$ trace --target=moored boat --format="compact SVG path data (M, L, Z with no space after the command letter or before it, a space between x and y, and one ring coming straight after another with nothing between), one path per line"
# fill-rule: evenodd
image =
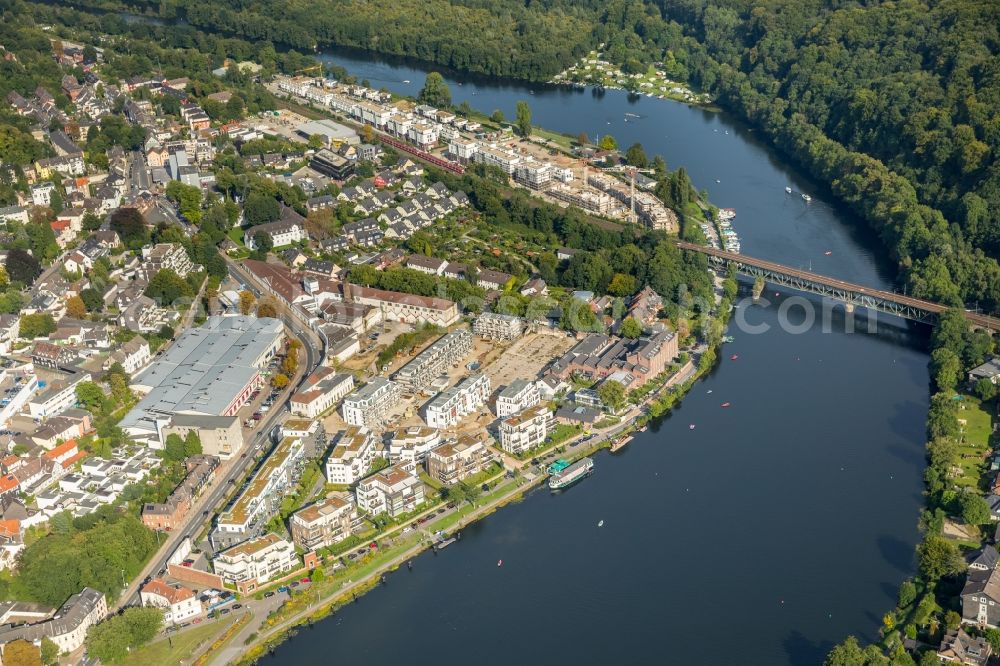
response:
M615 452L619 450L629 443L633 438L629 435L623 435L613 441L610 447L610 452Z
M591 474L593 470L594 464L592 458L586 457L574 463L568 467L552 475L548 482L549 488L553 490L559 490L567 488Z

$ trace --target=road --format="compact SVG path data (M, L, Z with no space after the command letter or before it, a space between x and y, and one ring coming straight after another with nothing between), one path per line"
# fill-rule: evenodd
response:
M211 520L213 515L230 491L256 461L253 455L231 459L222 465L218 477L213 481L209 491L201 496L192 507L182 526L169 533L166 540L160 547L157 553L122 593L110 612L129 605L140 605L138 592L146 577L156 575L159 570L166 568L168 559L185 536L195 537ZM284 314L282 319L293 335L301 341L306 354L306 362L297 381L287 390L261 421L248 444L248 453L256 451L258 447L270 445L264 433L269 433L279 422L287 412L287 407L291 397L309 374L318 366L322 359L322 350L316 346L316 335L305 328L299 320L289 314ZM254 284L253 276L244 271L239 271L242 275L241 282ZM231 270L236 264L230 263Z
M132 151L129 155L128 160L127 173L129 193L133 195L137 194L143 190L149 190L151 183L150 178L143 155L138 151Z

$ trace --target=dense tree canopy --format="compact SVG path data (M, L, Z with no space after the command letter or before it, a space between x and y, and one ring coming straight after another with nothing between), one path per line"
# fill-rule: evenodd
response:
M430 72L426 77L425 83L418 96L419 101L432 106L439 107L448 107L451 103L451 93L441 74L437 72Z
M147 643L157 635L163 623L163 610L153 607L129 607L120 615L114 615L92 628L87 634L86 645L89 653L105 663L113 663L123 661L130 651Z
M57 607L85 586L93 587L115 598L122 587L122 569L127 580L136 575L147 558L156 549L156 539L137 517L122 513L116 507L108 506L84 518L53 522L53 532L27 546L21 556L17 574L12 580L10 590L14 598L34 601Z

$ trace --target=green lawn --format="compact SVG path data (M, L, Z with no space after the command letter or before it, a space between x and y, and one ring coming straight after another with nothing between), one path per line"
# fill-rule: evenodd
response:
M130 654L123 662L124 666L175 666L182 660L190 659L194 651L203 645L212 641L235 621L236 615L232 615L222 620L206 620L199 626L186 630L144 647Z
M966 395L959 406L958 420L966 422L961 425L963 436L959 448L959 464L963 470L961 475L955 479L956 485L963 487L979 488L985 463L985 455L989 447L989 437L992 430L992 419L988 411L982 408L979 400L974 397Z
M242 248L246 247L245 246L243 240L244 229L238 226L234 226L228 233L228 237L235 243Z

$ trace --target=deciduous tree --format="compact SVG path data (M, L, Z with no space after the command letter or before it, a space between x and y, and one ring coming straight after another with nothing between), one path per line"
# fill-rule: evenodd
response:
M253 309L256 299L253 293L248 290L242 290L239 295L239 308L242 315L249 315Z
M82 319L86 317L87 313L87 307L81 296L77 295L73 295L66 299L66 316L76 319Z
M640 337L642 333L642 326L634 317L627 317L622 322L620 330L622 337L633 339Z
M426 75L425 83L418 96L419 101L425 104L437 107L447 107L451 105L451 96L450 91L441 74L437 72L431 72Z
M516 103L516 124L518 129L518 133L523 137L530 136L532 127L531 123L532 115L530 107L526 101L521 100Z
M3 653L3 662L5 666L42 666L42 661L39 648L32 643L22 639L18 639L10 642L4 646Z

